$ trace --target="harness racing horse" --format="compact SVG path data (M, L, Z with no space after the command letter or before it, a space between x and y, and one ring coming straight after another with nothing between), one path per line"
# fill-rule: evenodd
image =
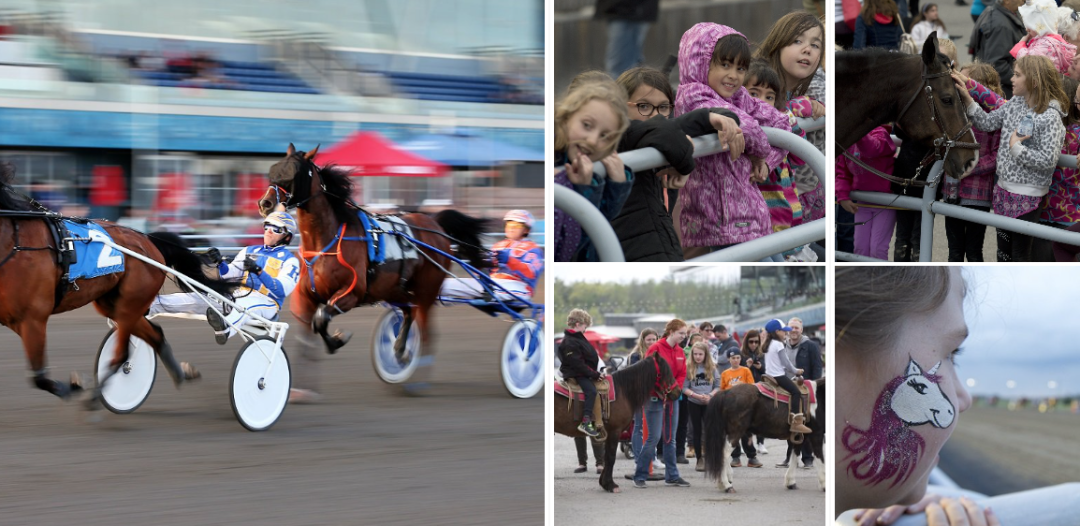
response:
M916 141L933 152L922 163L928 167L935 159L943 159L946 173L958 178L976 165L979 147L973 133L960 96L950 74L952 70L949 59L938 51L937 36L935 31L925 41L921 56L892 52L876 48L836 53L837 101L844 101L836 110L837 147L843 152L876 127L893 121ZM885 178L901 184L913 182L889 176Z
M760 393L756 384L738 384L713 398L707 406L703 424L703 443L709 443L703 452L706 476L711 479L719 479L718 487L728 493L734 493L732 470L729 464L729 456L732 449L741 437L748 433L771 438L790 440L789 410L787 404L777 402ZM814 456L818 458L818 477L821 488L825 490L824 453L823 447L825 424L825 378L814 381L817 406L806 424L813 432L803 438L809 440ZM798 463L798 454L800 447L793 447L792 459L788 459L789 467L785 473L785 484L788 489L796 489L794 471Z
M47 210L35 201L15 192L11 187L14 170L8 165L0 165L0 324L9 327L21 338L33 378L33 385L66 400L83 387L74 372L69 384L48 378L46 366L46 328L49 315L75 310L93 301L97 311L115 323L117 342L109 372L99 380L86 404L87 409L99 409L102 386L128 359L130 337L135 336L149 344L165 366L177 387L186 380L197 378L199 373L187 363L181 364L176 361L160 327L143 317L164 283L166 273L135 258L123 258L123 271L87 279L76 279L68 289L63 281L66 270L56 262L60 247L50 231L49 222L60 216ZM236 284L205 276L201 258L186 249L178 236L170 233L145 234L107 222L97 222L117 244L173 268L224 295L231 293ZM119 261L120 255L106 246L101 253Z
M402 309L404 319L394 344L395 358L403 364L414 358L405 349L414 320L421 337L420 353L428 356L419 366L431 365L435 351L428 346L431 335L430 311L438 297L452 261L442 253L451 253L451 238L457 243L459 253L475 268L491 267L478 240L487 220L470 217L452 210L441 212L433 218L424 214L414 213L399 216L411 227L420 258L396 260L393 264L376 265L369 258L369 237L358 214L365 213L351 200L352 182L347 171L333 166L317 167L313 161L319 148L306 152L298 151L290 143L284 159L271 166L269 177L271 185L258 204L264 217L278 207L296 208L301 239L300 256L303 262L299 281L291 302L291 312L301 321L300 344L311 349L311 330L320 336L331 354L344 345L352 335L338 331L332 335L326 331L333 316L347 312L356 306L384 301ZM425 387L422 376L405 385L407 391ZM384 244L394 242L392 234L385 234ZM430 374L430 367L423 367L424 375Z
M612 388L616 394L616 399L610 403L610 413L604 424L608 431L602 472L598 483L608 492L619 493L619 486L613 481L613 468L619 445L620 432L632 424L635 412L640 411L658 384L666 398L673 401L681 395L681 389L675 383L674 375L666 361L655 356L650 356L631 366L620 369L611 375ZM556 393L554 419L556 432L571 437L586 437L577 428L581 420L575 420L568 407L568 398Z

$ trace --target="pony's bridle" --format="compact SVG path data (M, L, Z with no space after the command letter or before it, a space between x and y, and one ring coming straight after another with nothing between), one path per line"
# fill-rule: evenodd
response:
M900 121L922 93L930 112L932 121L938 125L941 135L934 139L933 148L921 161L913 177L909 179L902 178L880 172L850 154L843 148L844 156L866 170L890 181L905 186L926 186L927 182L918 180L922 170L939 160L944 160L953 148L971 149L979 150L979 143L959 142L960 137L967 133L971 133L974 140L971 120L965 117L965 124L956 135L951 138L943 123L934 98L930 80L951 75L950 70L929 74L927 66L924 62L922 76L923 82L922 87L913 94L895 119L896 125L900 127Z

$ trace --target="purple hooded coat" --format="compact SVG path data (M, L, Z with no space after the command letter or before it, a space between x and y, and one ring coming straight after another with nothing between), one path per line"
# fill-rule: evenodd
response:
M761 192L750 180L752 165L747 155L765 159L771 172L788 153L769 145L761 126L773 127L787 131L791 130L788 117L769 104L755 99L741 86L730 100L722 97L708 85L708 77L711 58L717 43L722 37L733 34L746 38L732 28L714 23L699 23L686 31L681 39L678 56L680 83L674 106L675 117L700 108L726 108L739 116L745 141L744 155L735 161L725 152L697 159L697 167L679 194L682 210L680 220L684 247L718 246L740 243L761 237L772 232L769 212Z

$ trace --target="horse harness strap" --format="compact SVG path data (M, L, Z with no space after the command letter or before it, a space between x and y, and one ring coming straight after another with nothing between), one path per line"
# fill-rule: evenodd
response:
M30 218L43 219L52 238L54 246L36 247L25 247L19 245L19 221L12 221L14 232L14 245L11 251L0 262L0 268L13 258L18 252L50 250L56 252L56 264L62 269L63 274L56 287L54 295L54 310L59 306L68 291L70 266L78 261L74 246L74 241L63 222L63 216L53 213L29 213L9 212L0 214L0 217ZM71 283L75 290L79 290L77 284Z

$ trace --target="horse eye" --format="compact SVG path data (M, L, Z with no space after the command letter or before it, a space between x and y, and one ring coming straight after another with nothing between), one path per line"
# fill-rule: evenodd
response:
M943 97L942 100L942 102L948 105L951 105L953 101L951 97Z
M913 379L908 382L908 385L914 389L921 395L926 394L927 386Z

